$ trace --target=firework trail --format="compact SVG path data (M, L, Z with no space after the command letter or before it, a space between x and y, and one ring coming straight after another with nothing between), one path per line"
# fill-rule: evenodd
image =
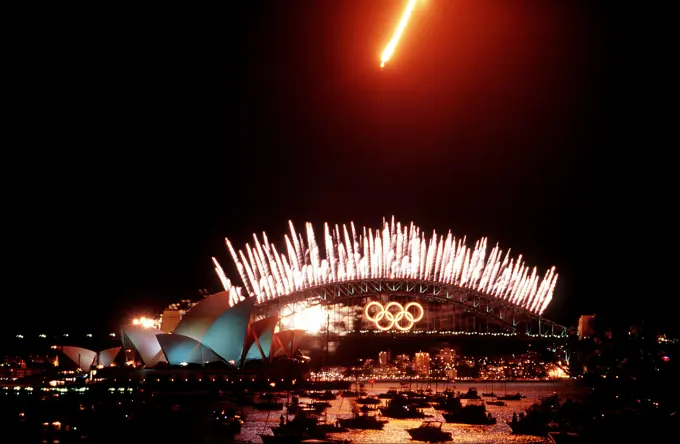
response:
M215 272L216 272L222 284L225 289L229 294L229 302L231 306L245 299L241 294L240 288L233 286L230 281L226 276L222 268L215 258L212 258L213 260Z
M235 251L227 238L226 243L244 285L246 295L241 294L242 289L233 285L215 258L213 258L215 270L230 298L232 305L247 297L256 297L259 303L317 286L361 279L405 279L436 282L481 292L509 302L537 314L542 314L552 299L558 276L553 266L541 278L536 267L531 268L525 264L522 255L512 258L508 250L505 254L496 244L487 255L487 237L476 241L473 247L467 245L466 238L456 239L450 231L444 236L433 232L429 238L415 224L403 225L392 218L391 222L384 219L382 229L362 229L358 233L353 224L331 228L324 223L323 249L318 246L313 226L306 223L306 236L298 235L293 224L289 221L290 235L285 236L287 254L279 253L275 245L269 242L265 233L259 238L253 234L255 249L246 243L244 250Z
M397 45L401 37L410 18L412 12L416 4L417 0L409 0L401 19L398 25L392 38L387 45L384 50L381 57L381 63L380 67L384 68L385 64L390 60Z

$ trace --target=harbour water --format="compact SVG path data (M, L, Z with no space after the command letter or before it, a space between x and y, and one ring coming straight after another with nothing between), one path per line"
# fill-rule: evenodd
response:
M526 397L515 401L507 401L507 406L487 405L487 411L497 418L497 424L485 426L445 423L444 418L433 408L422 409L424 413L431 416L426 420L438 420L444 423L442 429L453 433L453 442L460 443L543 443L548 442L547 438L535 436L513 435L506 422L512 419L513 412L519 413L545 396L556 393L562 398L582 399L588 392L577 381L565 380L561 381L519 382L497 382L492 385L490 382L466 382L429 384L411 383L411 389L428 389L442 391L448 388L465 393L470 388L476 388L480 394L493 391L498 396L520 392ZM390 418L383 430L354 430L347 432L330 434L329 437L350 440L354 443L377 443L418 442L411 439L405 429L419 426L422 420L399 420ZM241 433L235 436L235 440L256 443L261 443L260 434L271 435L270 426L277 426L284 411L260 411L249 408L244 408L248 418L242 428ZM337 397L326 411L326 422L335 423L337 417L350 417L355 403L353 398ZM386 392L390 388L399 388L399 383L378 382L374 384L364 384L369 395L375 395ZM299 401L309 401L301 397Z

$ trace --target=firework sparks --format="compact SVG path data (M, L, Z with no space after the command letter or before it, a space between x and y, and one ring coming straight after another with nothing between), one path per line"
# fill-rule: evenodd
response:
M384 50L381 57L381 63L380 67L384 68L385 64L390 60L397 45L402 35L417 1L418 0L409 0L405 10L392 38L387 45Z
M479 291L510 302L537 314L542 314L551 300L558 277L553 266L540 278L537 268L527 266L522 257L512 258L508 250L505 254L496 244L487 255L487 238L479 239L471 248L466 242L466 238L456 239L450 231L444 236L433 232L429 238L417 225L396 223L393 216L391 222L384 220L381 229L355 230L354 224L332 227L324 225L324 248L319 248L312 225L306 223L306 236L299 235L289 221L290 235L285 236L287 254L280 254L264 233L261 240L254 234L254 248L245 244L246 255L242 250L235 251L227 238L226 243L242 279L248 297L256 297L259 303L316 286L361 279L408 279L434 282ZM233 305L244 298L239 287L234 286L224 273L217 260L213 258L215 269ZM325 257L320 256L325 250Z

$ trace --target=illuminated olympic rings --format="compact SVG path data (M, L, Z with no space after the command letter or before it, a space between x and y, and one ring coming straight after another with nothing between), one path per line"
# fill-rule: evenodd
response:
M413 302L408 303L404 306L397 302L389 302L384 306L380 303L376 301L372 301L365 306L364 310L364 314L366 318L374 323L377 328L383 331L387 331L394 327L402 331L406 331L412 329L416 323L422 319L424 315L424 309L419 303ZM413 307L417 313L420 313L416 316L408 310ZM377 310L373 314L369 313L374 306Z

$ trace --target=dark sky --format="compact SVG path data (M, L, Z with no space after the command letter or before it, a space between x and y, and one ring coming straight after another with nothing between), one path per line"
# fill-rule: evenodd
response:
M241 247L253 232L267 231L270 240L281 241L289 219L296 223L351 222L376 227L385 216L470 238L485 236L520 254L542 270L555 264L561 278L547 316L563 324L574 324L579 314L597 312L616 318L672 319L667 303L677 296L673 269L674 249L672 162L677 89L669 42L651 22L628 23L633 14L618 3L577 0L424 0L418 5L392 60L381 72L378 59L406 3L394 0L292 1L242 1L226 14L206 11L93 11L89 19L75 12L28 18L5 55L6 136L3 162L6 204L4 290L5 332L107 330L133 313L154 312L179 299L196 298L198 289L220 290L210 256L219 257L232 279L237 277L223 240L225 236Z

